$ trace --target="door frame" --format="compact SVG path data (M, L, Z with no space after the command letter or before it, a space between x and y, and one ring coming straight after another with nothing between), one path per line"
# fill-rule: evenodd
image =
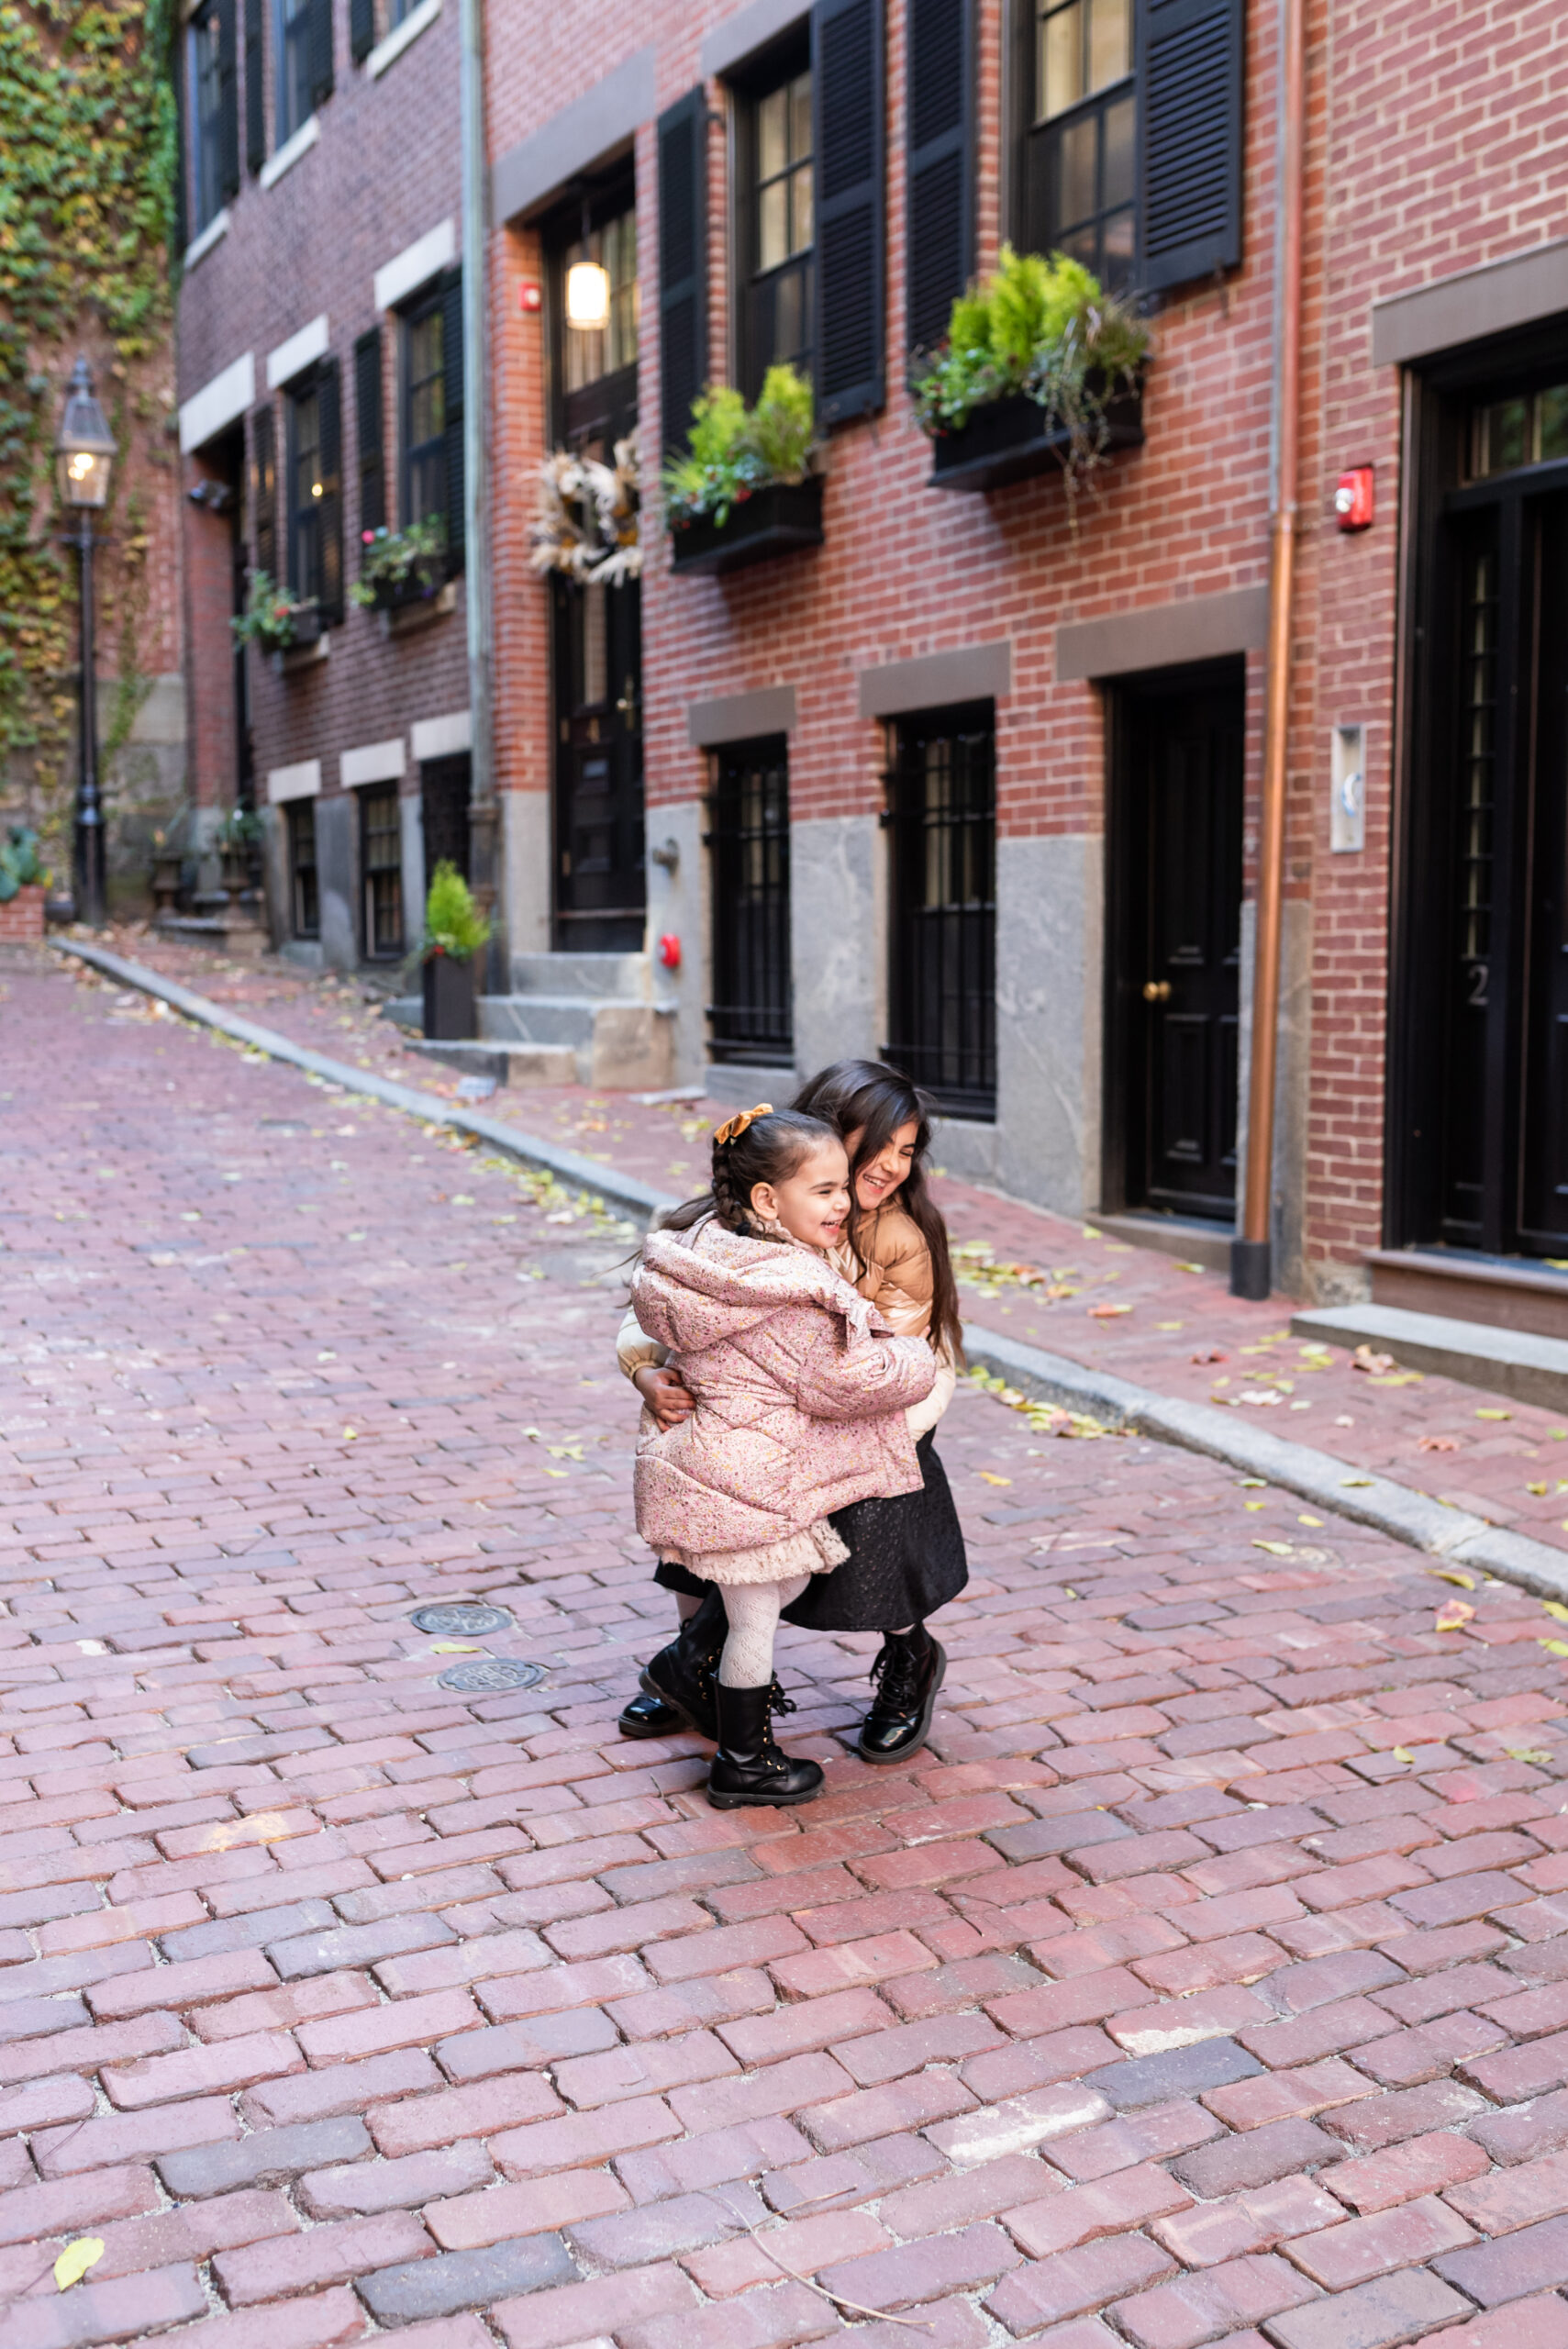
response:
M1101 1212L1146 1213L1166 1219L1165 1211L1140 1200L1129 1207L1133 1144L1147 1115L1147 1072L1143 1071L1144 1101L1135 1105L1131 1089L1144 1054L1133 1023L1141 1019L1141 987L1147 973L1146 911L1137 864L1135 826L1137 791L1132 779L1132 706L1137 702L1218 690L1234 690L1244 729L1247 689L1245 655L1238 653L1206 662L1144 672L1103 684L1106 747L1105 873L1103 1007Z
M1514 998L1529 980L1515 946L1519 924L1529 920L1518 863L1499 853L1498 961L1505 963L1497 1018L1507 1037L1505 1051L1490 1049L1485 1079L1486 1148L1481 1249L1456 1252L1437 1234L1440 1153L1431 1146L1444 1078L1444 1055L1432 1048L1431 1008L1451 910L1445 885L1451 843L1429 820L1435 805L1448 807L1450 786L1443 765L1452 756L1453 710L1446 695L1426 689L1426 676L1439 662L1454 583L1449 522L1465 508L1499 505L1507 592L1511 515L1521 513L1521 500L1568 488L1568 462L1540 464L1471 485L1464 481L1464 450L1470 407L1480 395L1532 376L1568 374L1568 322L1562 318L1476 343L1406 372L1404 385L1392 770L1382 1243L1385 1249L1440 1248L1451 1252L1518 1255L1504 1247L1503 1218L1513 1230L1522 1131L1522 1014ZM1529 799L1533 786L1509 741L1515 769L1510 786ZM1516 818L1515 839L1522 839L1529 808Z

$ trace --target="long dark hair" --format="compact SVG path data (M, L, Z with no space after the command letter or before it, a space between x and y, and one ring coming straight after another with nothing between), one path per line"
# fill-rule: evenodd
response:
M712 1214L728 1230L739 1232L748 1230L751 1191L760 1183L775 1185L795 1174L806 1157L825 1143L842 1140L834 1122L794 1110L768 1111L751 1115L738 1135L729 1131L738 1119L728 1120L717 1130L712 1148L711 1190L673 1210L662 1219L659 1229L684 1231Z
M900 1073L881 1063L851 1058L833 1063L803 1085L791 1107L795 1113L828 1123L843 1141L860 1132L851 1168L850 1241L863 1268L866 1262L860 1237L865 1219L853 1187L858 1173L871 1163L902 1125L916 1122L917 1132L909 1171L896 1195L897 1202L917 1228L929 1252L933 1281L931 1341L958 1363L962 1361L962 1323L945 1222L927 1187L927 1164L930 1144L932 1105L929 1097Z

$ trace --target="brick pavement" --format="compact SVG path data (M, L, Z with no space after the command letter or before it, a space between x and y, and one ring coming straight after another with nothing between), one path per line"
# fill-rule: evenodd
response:
M935 1186L959 1245L973 1251L963 1274L963 1310L974 1321L1169 1395L1231 1406L1266 1427L1560 1549L1568 1549L1567 1426L1558 1415L1436 1375L1357 1366L1351 1351L1291 1339L1285 1300L1253 1305L1229 1297L1222 1276L1108 1238L1081 1224L947 1177ZM112 948L320 1051L426 1089L455 1095L457 1074L410 1052L355 982L316 979L270 958L258 966L217 963L209 954L128 927L109 939ZM623 1095L600 1096L576 1087L503 1091L493 1107L514 1125L676 1193L706 1182L707 1131L734 1103L694 1102L643 1108ZM986 1277L986 1253L996 1263L1053 1276L1025 1286L1011 1276Z
M839 1742L863 1700L868 1641L789 1635L781 1658L829 1791L796 1814L711 1813L695 1742L624 1745L613 1719L664 1615L628 1520L629 1397L609 1362L622 1238L520 1170L17 956L0 974L0 1258L7 1305L0 1358L0 2277L6 2349L187 2339L204 2349L323 2349L395 2327L413 2349L781 2349L822 2338L965 2349L1044 2336L1060 2349L1379 2349L1461 2329L1477 2349L1568 2345L1568 1725L1556 1623L1516 1589L1485 1585L1455 1631L1435 1629L1452 1590L1413 1553L1201 1459L1136 1439L1056 1442L973 1388L957 1397L942 1442L973 1548L974 1581L940 1625L952 1659L929 1750L906 1770L868 1771ZM451 1660L407 1620L421 1600L484 1593L515 1619L486 1648L546 1665L539 1687L466 1698L436 1685ZM55 2289L54 2256L84 2234L104 2248L83 2282Z

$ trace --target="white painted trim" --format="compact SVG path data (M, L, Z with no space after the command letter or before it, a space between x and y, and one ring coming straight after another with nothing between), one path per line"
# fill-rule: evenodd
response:
M252 405L255 395L254 354L247 351L179 406L179 445L183 454L196 450L241 415Z
M321 790L321 763L319 759L312 759L270 771L267 777L267 792L269 803L276 806L288 801L318 796Z
M411 729L411 751L416 763L470 751L472 744L472 719L470 711L466 709L442 717L416 723Z
M270 352L265 365L269 390L273 390L294 379L314 362L326 354L329 340L329 323L328 314L322 313Z
M261 188L268 191L320 139L319 117L314 113L295 133L262 164L259 176Z
M365 57L364 69L369 79L377 79L441 13L443 0L418 0L418 5Z
M207 225L187 246L183 256L182 268L187 274L227 234L230 225L230 214L225 206L217 212Z
M400 737L344 751L340 756L340 783L347 789L379 782L402 779L406 764L405 741Z
M400 253L375 272L373 282L373 303L378 312L396 306L453 262L456 252L456 222L450 217L404 249Z

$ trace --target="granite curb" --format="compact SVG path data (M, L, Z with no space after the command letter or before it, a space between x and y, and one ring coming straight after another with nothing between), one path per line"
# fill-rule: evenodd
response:
M963 1336L969 1361L1043 1400L1217 1459L1443 1561L1498 1576L1544 1596L1568 1600L1568 1555L1325 1453L1237 1420L1229 1410L1158 1393L969 1322ZM588 1191L644 1223L676 1201L651 1186L443 1098L346 1065L234 1014L161 974L83 941L60 940L50 944L126 985L162 1000L186 1018L352 1093L366 1096L418 1119L472 1134L506 1155Z

